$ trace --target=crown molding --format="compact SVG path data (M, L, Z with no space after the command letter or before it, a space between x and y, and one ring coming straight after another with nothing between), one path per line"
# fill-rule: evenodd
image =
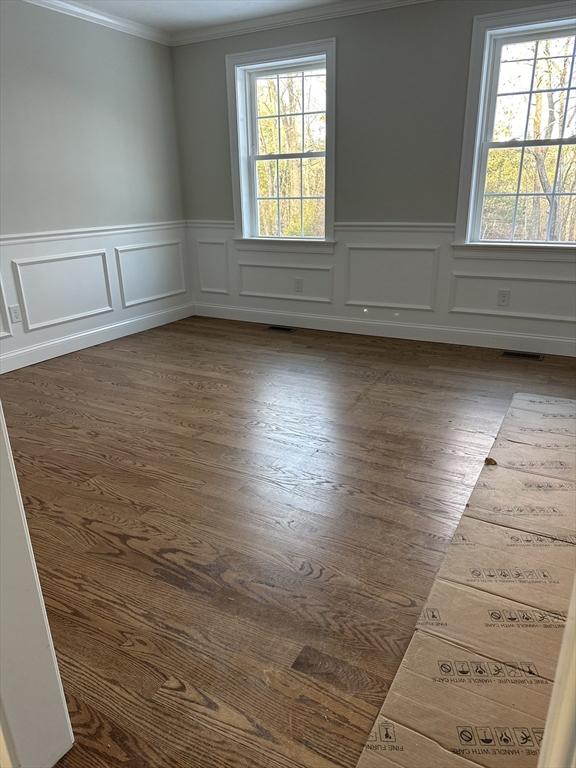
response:
M170 37L170 46L181 46L211 40L318 21L373 12L405 6L435 2L437 0L338 0L328 5L306 8L300 10L264 16L256 19L252 19L220 25L174 32Z
M118 31L127 34L149 40L166 45L170 45L170 34L158 29L123 18L99 12L82 5L64 0L24 0L24 2L35 5Z
M182 30L171 33L120 17L96 11L81 4L64 0L22 0L25 2L74 17L128 34L170 46L181 46L205 41L295 25L413 5L435 2L437 0L338 0L328 5L305 8L300 10L269 15L258 18L195 29Z

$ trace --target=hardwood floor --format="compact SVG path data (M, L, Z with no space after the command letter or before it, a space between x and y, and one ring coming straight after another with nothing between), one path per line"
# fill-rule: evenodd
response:
M504 358L496 351L301 330L288 333L250 324L193 318L95 347L2 376L0 388L59 662L77 742L59 768L353 768L405 649L444 552L514 391L527 391L574 398L576 361L551 357L541 361Z

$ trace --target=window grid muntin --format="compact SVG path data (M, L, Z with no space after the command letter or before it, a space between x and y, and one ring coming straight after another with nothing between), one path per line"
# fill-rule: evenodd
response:
M326 57L321 55L309 63L304 60L297 64L274 66L266 69L260 68L251 71L247 81L248 87L247 101L250 107L249 113L250 135L249 142L250 150L249 161L251 168L249 176L251 185L252 217L255 236L285 239L308 239L313 240L324 239L326 235L326 192L327 154L326 149L327 133L325 129L324 151L304 151L304 122L305 116L318 114L327 116L327 99L328 77ZM302 152L260 154L259 149L258 121L264 119L277 119L277 134L278 149L282 150L281 139L281 117L301 117L302 143ZM279 81L283 74L300 74L302 79L302 112L284 113L280 111L280 92ZM315 157L324 158L324 196L303 196L302 160ZM279 171L279 160L300 159L300 197L280 196ZM305 111L305 103L304 80L309 72L309 76L325 76L325 110ZM258 115L257 92L256 80L264 78L269 79L277 78L276 95L277 113L273 115ZM257 164L259 160L276 160L276 196L262 197L258 195ZM303 210L305 201L316 199L324 202L323 231L318 235L305 235ZM281 229L281 204L283 200L300 200L300 235L283 235ZM277 212L276 219L276 235L261 235L260 200L276 201Z
M573 241L550 240L553 219L552 212L557 204L559 198L574 197L573 193L557 192L557 187L563 147L576 144L576 136L565 136L570 107L576 107L576 88L573 83L576 70L576 30L572 27L566 33L555 35L554 28L537 33L497 37L493 43L488 84L488 95L487 104L483 117L483 126L475 185L474 204L471 213L471 230L474 240L484 242L499 242L482 237L484 219L485 199L496 197L515 197L514 214L510 238L505 241L521 243L530 241L515 239L518 208L518 201L525 197L549 197L544 193L521 193L520 189L526 148L541 146L558 146L558 154L554 182L550 196L551 200L547 226L547 242L556 243ZM566 93L566 100L559 139L527 139L533 96L551 92ZM489 150L494 148L517 148L521 150L516 193L485 193ZM492 140L496 114L497 98L506 95L528 95L528 101L523 140L512 140L501 142ZM536 65L538 61L571 58L570 68L566 88L534 89L534 81L536 74ZM498 92L500 68L502 63L517 62L532 61L531 91L513 92ZM569 56L539 56L540 41L555 37L574 37L572 52ZM536 42L533 57L518 60L501 58L503 45L532 41Z

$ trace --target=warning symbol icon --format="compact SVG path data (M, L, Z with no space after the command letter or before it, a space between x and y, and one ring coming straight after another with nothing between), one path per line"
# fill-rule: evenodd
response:
M490 745L495 743L492 731L489 727L477 727L476 730L480 743L486 745Z
M373 729L368 740L370 742L395 742L396 740L395 728L391 723L385 722L379 722Z
M470 674L470 664L466 661L456 661L456 670L459 675L466 676Z
M522 672L518 667L514 666L514 661L507 666L507 673L509 677L520 677L522 676Z
M475 745L476 743L475 737L471 726L457 727L458 736L460 743L466 745Z
M537 745L540 746L541 742L542 742L544 733L544 729L540 728L532 728L532 733Z
M529 729L525 728L514 728L514 732L519 746L527 746L534 747L534 741L530 733Z
M496 737L500 746L510 746L515 744L514 740L512 735L510 729L506 728L495 728Z
M395 731L394 726L389 723L380 723L379 726L380 737L381 741L394 742L396 741Z

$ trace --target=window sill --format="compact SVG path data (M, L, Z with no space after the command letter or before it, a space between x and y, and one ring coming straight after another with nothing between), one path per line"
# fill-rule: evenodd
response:
M263 251L277 253L300 253L333 254L336 244L336 240L326 239L322 240L285 238L287 239L273 238L246 238L240 237L234 239L237 250L244 251Z
M545 243L535 242L517 243L492 241L482 242L467 242L457 241L452 243L453 249L472 258L476 258L481 254L489 258L526 259L536 259L541 258L546 259L571 261L576 254L576 245L560 243Z

